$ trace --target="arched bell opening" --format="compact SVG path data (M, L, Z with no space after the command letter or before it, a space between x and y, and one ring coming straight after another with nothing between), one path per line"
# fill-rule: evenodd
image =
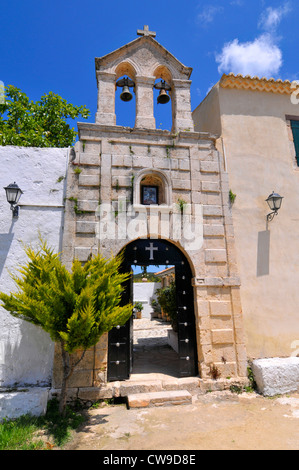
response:
M116 125L121 126L133 128L135 123L136 109L136 101L134 89L135 84L126 74L116 82L116 94L115 105L116 121Z
M164 272L167 267L174 267L175 277L175 301L177 330L176 335L176 349L169 345L169 351L173 349L172 359L168 369L167 363L168 357L161 357L161 370L159 363L151 361L152 356L148 353L144 369L140 369L140 362L134 370L134 338L133 334L134 328L133 317L123 326L119 326L110 331L108 342L108 381L125 380L129 379L132 374L148 374L149 379L151 373L160 373L177 377L190 377L198 375L198 364L194 301L194 288L192 284L192 267L184 253L172 242L162 239L139 239L128 243L122 251L123 259L121 272L132 272L133 268L139 266L144 268L153 265L157 267L157 274L160 266ZM126 284L122 298L123 303L133 302L133 278Z
M136 111L135 84L136 86L136 72L132 64L128 62L123 62L117 66L115 71L116 75L116 82L115 86L116 90L115 105L116 121L116 125L133 128L135 123Z
M173 87L172 80L172 75L168 68L164 66L158 66L155 71L154 75L156 79L153 90L154 108L154 114L156 121L156 125L157 129L169 130L170 131L172 127L172 91Z

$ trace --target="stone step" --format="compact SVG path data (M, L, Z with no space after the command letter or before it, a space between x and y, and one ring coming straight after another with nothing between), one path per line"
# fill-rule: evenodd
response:
M136 408L159 407L166 406L185 405L192 404L192 395L186 390L178 390L176 391L164 391L143 393L133 394L128 395L128 406L131 410L131 408Z

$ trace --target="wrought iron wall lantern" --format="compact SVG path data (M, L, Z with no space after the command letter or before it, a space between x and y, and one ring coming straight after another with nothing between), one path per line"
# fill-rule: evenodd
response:
M15 182L5 187L4 188L6 192L6 197L9 204L10 204L13 215L13 217L18 217L19 213L19 206L17 205L21 196L23 192Z
M170 97L167 92L171 90L171 88L164 80L160 80L162 81L154 85L154 88L160 90L159 97L158 95L157 102L159 104L165 104L169 102L170 101Z
M281 207L283 197L273 191L273 192L266 200L267 204L268 202L269 207L272 212L267 215L267 220L268 222L272 221L274 217L278 215L278 212Z
M124 77L116 82L116 86L118 87L122 87L123 89L121 94L120 97L122 101L127 102L131 101L133 97L132 93L130 92L130 88L135 87L135 83L130 78L126 77Z

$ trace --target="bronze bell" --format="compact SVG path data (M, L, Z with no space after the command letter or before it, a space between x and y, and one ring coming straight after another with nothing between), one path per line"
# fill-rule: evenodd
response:
M170 97L167 92L171 90L171 87L163 80L155 85L154 84L154 88L160 90L159 95L157 99L157 103L160 104L165 104L169 102L170 101Z
M132 100L133 96L130 91L129 87L125 85L123 88L122 92L120 96L121 100L125 102L128 102Z
M160 104L165 104L169 102L170 98L165 89L161 89L161 90L157 99L157 103Z
M127 77L125 77L117 82L116 85L116 86L121 87L123 88L122 92L120 96L121 100L125 102L128 102L132 100L133 96L131 92L130 91L130 87L134 87L135 85L135 83Z

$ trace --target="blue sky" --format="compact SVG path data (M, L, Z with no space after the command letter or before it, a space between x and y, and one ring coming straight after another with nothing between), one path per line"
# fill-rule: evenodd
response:
M45 93L53 91L77 106L84 104L91 110L90 123L95 121L97 97L94 58L100 57L137 38L136 31L146 24L157 33L156 39L185 65L193 68L191 94L192 110L202 101L208 91L220 78L222 74L230 72L294 80L299 79L298 48L299 30L298 26L299 2L294 0L285 1L269 0L234 0L202 1L196 0L155 2L145 0L115 1L89 0L51 0L1 0L0 25L0 79L5 85L12 84L21 89L33 100L37 100ZM132 125L132 103L123 108L117 99L118 125ZM170 105L160 105L156 117L157 127L169 128Z

